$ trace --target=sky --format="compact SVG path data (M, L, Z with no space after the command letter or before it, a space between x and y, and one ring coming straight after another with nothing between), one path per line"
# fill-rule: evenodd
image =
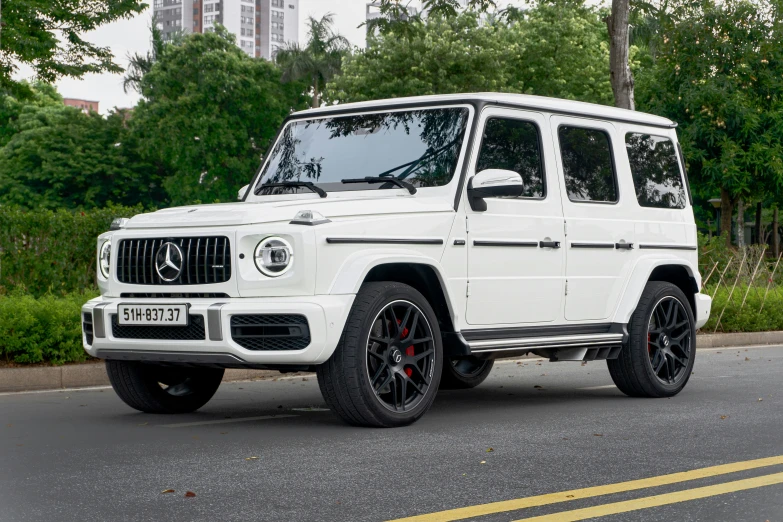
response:
M150 46L149 26L151 22L152 10L150 6L145 12L131 19L118 21L104 26L85 35L86 39L98 45L108 47L112 50L117 64L126 67L128 53L146 53ZM307 36L306 21L308 16L319 18L330 12L334 14L336 29L355 46L365 47L365 29L359 25L364 22L367 0L300 0L300 38L303 42ZM131 107L136 104L139 95L134 92L124 93L122 86L122 74L87 74L82 79L64 78L57 81L57 87L62 96L100 101L100 112L105 113L115 107L122 108ZM32 70L22 67L16 76L20 78L29 78ZM522 2L515 0L498 2L500 4L513 3L518 4Z

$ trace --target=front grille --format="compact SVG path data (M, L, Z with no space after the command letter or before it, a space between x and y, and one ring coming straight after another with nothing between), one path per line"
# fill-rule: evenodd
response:
M204 320L203 315L189 315L189 324L185 326L132 325L119 325L118 321L117 314L111 314L111 325L114 338L133 339L168 340L187 340L200 341L206 339Z
M117 264L117 279L122 283L148 285L197 285L221 283L228 281L231 276L232 260L229 240L226 236L210 237L126 239L121 240L116 248ZM159 248L169 242L173 243L179 247L182 253L182 268L177 278L171 281L166 281L160 277L154 264Z
M194 299L197 298L207 298L216 299L229 298L229 295L225 293L121 293L120 298L146 298L157 299L180 298Z
M257 351L269 351L300 350L306 348L310 343L310 334L307 320L304 315L283 314L267 315L254 314L250 315L235 315L231 317L231 334L234 341L245 349Z
M87 345L91 346L93 344L94 336L92 312L86 312L82 314L82 326L85 338Z

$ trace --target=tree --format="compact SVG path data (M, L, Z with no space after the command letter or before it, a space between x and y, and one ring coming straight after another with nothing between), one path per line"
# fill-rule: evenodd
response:
M86 114L75 108L57 104L31 104L24 107L14 124L16 131L0 150L0 203L28 208L79 208L84 209L104 206L110 202L129 205L141 203L147 206L162 202L166 199L162 186L162 175L139 157L138 150L126 127L124 114L114 113L104 117L94 112Z
M350 52L350 44L346 38L333 31L334 18L333 14L328 13L318 20L313 17L308 17L308 42L304 48L296 42L287 43L277 52L275 57L276 63L283 69L282 79L286 82L306 80L312 92L311 106L315 108L319 107L321 102L321 89L340 71L343 57Z
M167 44L150 70L141 81L142 99L129 123L149 162L164 166L172 175L165 180L165 186L173 204L235 200L238 189L250 180L283 119L294 109L305 106L297 85L281 84L281 71L273 64L265 60L252 58L235 45L234 37L219 25L214 32L187 35L179 44Z
M52 85L39 82L31 84L23 80L19 86L26 94L24 98L20 99L10 95L0 95L0 147L4 146L19 130L18 122L23 113L36 111L46 106L62 106L62 98Z
M153 17L150 27L151 45L151 49L145 54L136 53L128 54L128 65L126 69L126 73L123 79L123 89L126 94L131 90L140 91L141 82L144 76L151 70L152 66L161 54L165 44L161 29L157 26L156 19Z
M680 123L680 135L691 179L705 189L721 195L721 230L730 231L733 211L742 200L759 199L770 193L779 199L783 185L783 45L783 17L776 1L716 0L680 0L673 5L662 26L659 57L651 74L645 77L642 107L653 112L665 115Z
M32 67L38 80L50 83L63 76L78 77L91 72L122 72L121 67L114 63L112 54L108 48L97 46L83 39L82 35L102 25L124 18L128 18L142 12L148 5L139 0L63 0L55 2L48 0L8 0L2 4L2 26L0 30L0 90L18 94L30 92L25 85L13 80L12 76L19 64L26 64Z
M487 91L527 93L611 104L611 90L605 72L608 62L608 48L599 12L585 7L579 2L561 0L556 2L542 2L526 12L480 24L476 13L467 12L451 17L432 14L425 20L390 28L369 40L369 48L344 59L343 73L327 86L330 97L344 102L402 96ZM396 32L403 26L406 30L400 34Z

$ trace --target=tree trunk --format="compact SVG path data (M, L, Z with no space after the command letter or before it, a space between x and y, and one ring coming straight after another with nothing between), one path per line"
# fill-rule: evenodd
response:
M761 234L762 218L762 202L758 202L756 209L755 223L756 237L756 244L763 244L764 240Z
M744 236L744 203L742 199L738 199L737 202L736 234L737 236L737 247L742 249L745 245Z
M629 0L612 0L611 14L605 18L610 41L610 80L615 100L615 106L626 109L635 110L634 91L634 81L629 62L629 14L630 4Z
M727 189L721 188L721 204L720 227L720 233L726 237L726 242L728 247L732 246L731 235L733 208L734 203Z
M313 88L312 108L318 108L320 105L320 98L319 87L318 76L314 77Z
M777 259L780 253L780 239L778 233L778 225L779 227L778 218L778 209L776 205L773 212L772 233L772 248L774 256Z

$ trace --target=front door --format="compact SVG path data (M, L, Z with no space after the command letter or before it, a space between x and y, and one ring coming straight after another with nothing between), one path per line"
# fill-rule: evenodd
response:
M466 320L469 325L501 325L510 326L526 323L550 323L560 318L564 291L564 229L559 187L554 166L553 149L546 118L539 113L499 108L485 110L482 114L479 128L483 129L478 154L474 154L471 175L486 169L503 169L520 173L524 183L522 196L514 198L485 198L486 210L472 209L467 203L468 249L468 291Z
M611 123L589 119L551 116L551 127L557 150L556 157L561 176L564 215L566 223L567 243L564 247L567 258L567 292L564 313L566 321L598 321L610 318L618 303L623 287L633 263L636 249L633 218L638 207L628 172L617 172L628 163L616 161L624 154L624 146Z

